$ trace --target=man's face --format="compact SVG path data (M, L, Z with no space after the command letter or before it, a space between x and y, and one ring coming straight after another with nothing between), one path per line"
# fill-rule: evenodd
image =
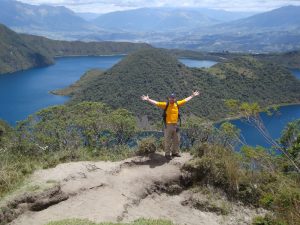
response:
M175 102L175 98L169 98L169 102L172 104L176 103Z

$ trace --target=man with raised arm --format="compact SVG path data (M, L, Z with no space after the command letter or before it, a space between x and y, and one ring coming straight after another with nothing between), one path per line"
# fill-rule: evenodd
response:
M199 91L194 91L192 95L182 100L176 101L176 97L175 94L171 94L168 99L168 102L159 102L152 99L150 99L148 95L144 96L146 95L141 96L141 99L159 107L165 110L164 112L165 130L164 128L165 148L165 156L167 159L171 159L171 157L180 157L179 148L179 142L180 138L179 136L178 127L179 107L183 106L185 103L189 101L194 97L199 95Z

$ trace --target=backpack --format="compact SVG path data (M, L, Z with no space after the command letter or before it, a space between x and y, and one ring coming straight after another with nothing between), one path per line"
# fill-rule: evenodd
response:
M166 127L166 116L167 116L166 112L168 108L169 104L168 100L167 103L167 104L162 115L164 127ZM177 101L174 103L177 105L178 111L178 117L180 125L181 127L181 119L180 110L179 112L180 107L178 105Z

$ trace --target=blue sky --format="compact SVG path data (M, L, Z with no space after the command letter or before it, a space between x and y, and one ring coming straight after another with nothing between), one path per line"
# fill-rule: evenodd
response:
M300 5L300 0L17 0L19 1L32 4L46 4L56 6L65 6L77 12L86 12L103 13L145 7L159 7L163 6L174 7L203 7L217 9L222 9L230 11L254 11L258 12L271 10L282 6L291 5Z

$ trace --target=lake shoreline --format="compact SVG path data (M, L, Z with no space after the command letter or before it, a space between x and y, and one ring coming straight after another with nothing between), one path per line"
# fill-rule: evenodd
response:
M71 57L69 58L76 57L103 57L101 56L105 57L112 56L112 57L117 56L125 56L129 54L108 54L106 55L74 55L58 56L54 56L54 59L59 58L66 58Z
M239 115L235 115L237 116L233 116L225 117L225 118L212 122L215 124L223 123L224 122L229 121L242 119L243 116ZM271 108L277 107L279 108L287 106L291 106L298 105L300 106L300 100L299 102L289 103L274 104L269 106L265 107L266 109ZM265 112L263 111L259 112L261 113Z

